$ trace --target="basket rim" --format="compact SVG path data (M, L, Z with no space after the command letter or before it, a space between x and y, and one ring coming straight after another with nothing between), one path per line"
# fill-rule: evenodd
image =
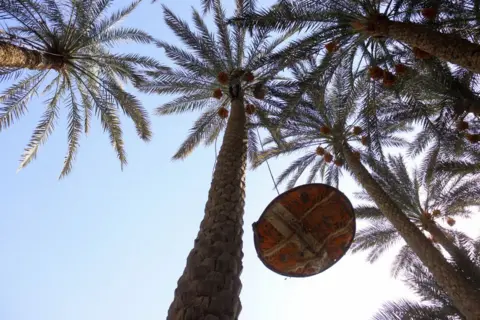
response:
M356 233L356 220L355 211L351 202L349 198L341 191L339 189L329 185L321 183L309 183L292 188L278 195L269 203L260 216L257 221L252 224L253 233L254 237L254 244L257 256L260 260L269 270L282 276L290 277L295 278L305 278L317 275L324 272L329 269L344 257L349 250L354 240ZM262 219L271 206L280 198L289 193L308 186L312 186L325 187L326 189L330 189L336 192L340 197L344 198L349 209L353 216L353 236L348 244L344 253L342 256L320 272L314 274L306 275L295 274L283 272L275 269L265 261L265 259L261 256L259 248L259 239L258 234L256 230L256 226L261 218Z

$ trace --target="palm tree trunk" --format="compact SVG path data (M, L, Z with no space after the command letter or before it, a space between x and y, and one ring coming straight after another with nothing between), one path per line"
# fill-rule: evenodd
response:
M0 41L0 67L7 68L21 68L37 70L42 70L51 69L58 70L63 67L63 61L62 57L53 55L45 54L38 51L25 48L8 43Z
M465 68L476 73L480 73L480 45L473 43L454 34L447 34L436 31L427 26L415 23L392 21L385 19L376 22L373 34L391 38L392 39L403 42L413 47L417 47L422 50L427 52L434 56Z
M449 296L460 311L469 319L476 320L480 319L480 294L464 276L456 271L453 266L448 263L445 258L413 223L409 219L374 179L364 166L353 155L349 145L345 143L342 147L345 158L351 172L374 201L385 216L391 223L433 275L438 283Z
M432 221L428 221L425 225L426 229L451 256L459 267L461 268L467 277L471 279L471 281L480 284L480 270L470 259L466 251L458 247L449 239L445 235L439 227Z
M239 296L241 289L240 275L242 270L242 250L243 220L245 197L245 182L247 139L246 120L243 97L231 100L231 113L217 161L205 209L205 216L201 224L194 246L187 259L187 263L183 273L178 282L174 300L168 311L168 320L190 320L203 319L207 320L232 319L238 319L241 308Z

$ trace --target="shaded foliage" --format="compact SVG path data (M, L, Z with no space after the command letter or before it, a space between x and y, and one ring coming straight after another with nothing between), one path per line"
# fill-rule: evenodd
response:
M466 319L456 307L448 296L438 285L432 275L417 258L413 258L405 268L402 280L417 297L420 301L412 301L404 299L397 301L391 301L384 303L380 310L371 319L378 320L405 319L425 320L430 319L459 320ZM468 240L478 246L478 241ZM475 261L479 267L479 261Z
M420 125L421 130L415 137L408 151L413 156L425 153L424 164L432 170L439 161L442 170L454 170L459 173L471 173L479 170L475 164L465 166L467 161L479 157L480 143L469 143L466 137L480 131L478 119L480 108L478 93L478 75L448 64L434 57L418 60L413 49L391 39L379 38L359 29L356 23L369 21L380 14L391 20L423 24L438 31L456 34L472 41L478 38L478 6L472 1L453 2L449 1L437 1L434 5L423 1L403 0L382 1L362 0L320 1L305 0L295 1L282 0L270 8L264 9L258 8L242 15L238 13L229 23L247 26L253 30L284 31L301 30L300 37L272 57L272 64L279 63L291 65L318 55L320 61L309 69L308 73L297 79L297 88L286 100L290 110L296 108L303 94L316 85L314 80L322 78L329 82L337 68L343 68L351 84L360 79L371 86L369 103L362 103L362 113L370 116L369 125L374 124L378 117L403 125ZM423 16L422 9L434 6L438 13L433 21ZM380 82L370 80L372 67L380 68ZM469 121L469 130L457 131L457 121ZM386 80L393 76L391 84Z

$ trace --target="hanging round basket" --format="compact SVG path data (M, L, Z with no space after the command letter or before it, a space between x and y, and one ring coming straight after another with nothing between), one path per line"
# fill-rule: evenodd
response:
M347 197L337 189L331 186L323 184L306 184L292 189L276 197L267 207L257 222L253 224L255 248L260 259L268 269L284 276L295 277L309 277L325 271L343 257L348 250L354 238L356 226L354 211L351 203Z

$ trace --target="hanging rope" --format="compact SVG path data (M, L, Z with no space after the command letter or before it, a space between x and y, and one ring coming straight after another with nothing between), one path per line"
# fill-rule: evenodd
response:
M214 148L215 156L212 172L212 180L213 178L213 177L215 170L216 165L218 156L217 151L217 145L218 135L215 139Z
M278 187L273 174L270 166L268 160L266 160L266 163L272 180L278 195L280 194ZM261 146L262 151L265 151L262 143L260 142L262 141L259 133L258 127L256 127L257 136Z

